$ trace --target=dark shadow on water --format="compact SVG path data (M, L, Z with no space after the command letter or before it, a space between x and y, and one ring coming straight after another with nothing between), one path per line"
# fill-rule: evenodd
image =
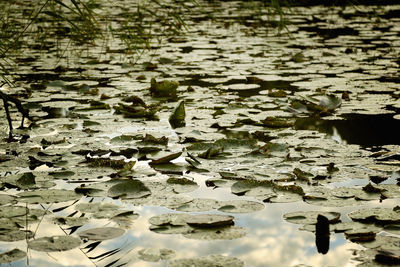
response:
M295 125L295 129L300 130L316 130L322 133L325 133L335 139L343 143L352 144L357 144L361 146L368 147L387 145L391 144L396 145L400 145L400 121L393 118L394 114L379 114L375 115L355 114L345 114L343 120L326 120L319 118L297 118Z

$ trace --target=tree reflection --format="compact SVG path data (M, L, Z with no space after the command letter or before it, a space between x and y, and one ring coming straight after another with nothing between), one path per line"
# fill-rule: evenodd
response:
M316 241L315 241L318 252L322 254L326 254L328 252L329 248L330 231L329 228L329 219L324 216L319 214L317 218L316 231L315 233L316 237Z

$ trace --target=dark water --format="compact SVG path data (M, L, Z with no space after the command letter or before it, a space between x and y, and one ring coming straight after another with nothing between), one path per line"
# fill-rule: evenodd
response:
M394 114L378 114L374 115L356 114L346 114L343 120L326 120L319 118L298 118L295 124L295 128L301 130L316 130L320 132L325 133L333 137L339 137L342 142L349 144L357 144L361 146L368 147L387 145L400 145L400 121L393 118Z

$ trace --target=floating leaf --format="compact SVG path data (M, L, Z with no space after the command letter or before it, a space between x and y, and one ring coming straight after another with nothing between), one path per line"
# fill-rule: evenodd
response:
M94 228L83 231L78 233L79 237L83 239L92 240L102 241L105 240L117 238L125 233L125 230L119 228L111 227L102 227L98 228Z
M184 101L181 101L170 116L169 118L169 122L172 128L174 129L180 127L184 127L186 123L185 122L185 110Z
M189 192L193 191L199 187L199 185L195 182L186 178L174 178L172 177L167 180L167 184L171 186L172 186L174 192L177 193L182 193Z
M151 192L140 180L134 179L129 180L123 181L117 184L112 186L108 191L108 196L112 198L120 197L125 199L136 198L141 198L147 196L151 194Z
M240 267L244 266L244 263L240 260L236 258L219 255L211 255L209 256L197 258L187 258L179 259L171 261L168 265L170 267L180 267L184 266L199 267L205 267L203 266L212 267L228 266L231 267Z
M8 229L4 230L1 230L0 233L0 241L7 242L12 242L21 240L28 239L32 238L34 236L33 232L32 232L28 230L24 231L25 230L17 230L11 231Z
M78 238L71 236L54 236L50 237L44 237L29 241L28 242L28 248L38 251L49 252L65 251L73 249L77 247L81 244L81 240Z
M146 248L138 251L139 257L141 260L151 262L157 262L161 259L170 259L174 257L175 255L175 251L170 249L160 249L150 248Z
M283 216L285 220L292 223L301 224L316 224L318 215L321 215L325 217L329 220L329 223L335 223L340 221L340 213L336 212L332 212L312 211L300 211L298 212L294 212L288 213Z
M245 200L234 200L230 201L220 201L221 208L220 206L218 209L219 211L231 213L244 213L260 211L261 210L265 208L264 204L258 202Z
M183 236L190 239L205 240L230 240L240 238L245 236L246 232L245 228L240 227L236 226L230 226L228 227L220 227L203 229L193 229L189 232L188 233L184 233Z
M7 263L11 263L11 262L19 260L26 257L26 252L22 251L18 249L15 249L1 253L0 254L0 264Z
M47 203L62 202L79 199L80 195L76 194L74 191L62 189L49 189L47 190L39 190L28 192L22 192L17 194L18 198L18 201L26 203Z
M173 160L176 159L181 156L182 152L177 152L161 158L154 160L151 161L150 164L151 165L163 164L168 163Z
M51 220L56 224L61 225L66 225L74 227L79 226L81 226L89 222L89 219L85 217L67 217L57 216L59 217L55 217Z
M348 215L351 219L361 221L367 221L383 223L387 224L390 223L400 223L400 211L398 210L387 208L371 208L367 209L362 209L349 213Z
M179 82L166 80L159 82L157 82L155 78L152 78L151 81L150 93L155 96L160 97L176 97L177 91L178 85L179 87Z

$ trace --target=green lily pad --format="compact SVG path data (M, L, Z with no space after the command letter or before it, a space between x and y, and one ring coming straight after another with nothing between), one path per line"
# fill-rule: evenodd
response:
M150 165L155 165L168 163L173 160L179 158L177 157L181 156L182 152L177 152L161 158L153 160L150 163Z
M231 226L227 227L220 227L204 229L196 229L198 228L193 229L187 233L184 233L183 236L190 239L203 240L230 240L240 238L245 236L246 234L246 229L241 227L235 226Z
M66 225L74 227L77 226L81 226L89 222L89 219L85 217L67 217L57 216L59 217L55 217L51 220L56 224L61 225Z
M265 208L264 204L258 202L245 200L233 200L231 201L220 201L220 205L221 205L218 209L219 211L231 213L246 213L259 211Z
M196 227L202 228L215 227L230 225L234 224L233 219L235 218L232 216L213 214L200 214L198 215L191 215L186 218L186 223L191 226Z
M111 227L101 227L99 228L94 228L83 231L78 233L78 234L81 239L94 240L100 241L117 238L125 233L125 230L119 228Z
M167 184L171 186L172 186L174 192L177 193L181 193L190 192L195 190L200 186L195 182L193 181L183 177L184 178L174 178L172 177L167 180Z
M155 96L160 97L176 97L177 91L178 85L179 87L179 82L177 81L172 81L166 80L159 82L157 82L155 78L152 78L151 81L150 93Z
M311 211L300 211L298 212L294 212L288 213L283 216L286 221L297 224L316 224L318 215L322 215L329 219L330 224L331 223L335 223L340 221L340 213L336 212Z
M4 206L0 207L0 218L10 218L14 217L23 216L27 214L29 210L25 207L17 206Z
M96 202L92 203L81 203L77 205L76 205L75 209L80 211L83 213L90 213L93 217L94 218L99 219L106 218L110 219L116 216L117 216L128 213L133 213L133 211L126 210L122 210L121 211L120 206L110 203L105 203Z
M169 122L171 126L173 129L181 127L184 127L186 123L185 122L185 108L184 103L185 102L181 101L170 116L169 118Z
M33 232L32 232L28 230L27 231L21 230L17 230L11 231L7 229L5 230L0 231L0 241L7 242L12 242L21 240L28 239L32 238L34 236Z
M168 266L171 267L205 267L203 266L212 267L218 267L225 266L236 267L240 267L244 266L244 263L240 260L236 258L219 255L208 255L210 256L195 258L189 258L177 259L170 262Z
M81 240L78 238L71 236L54 236L50 237L44 237L29 241L28 242L28 248L38 251L49 252L65 251L73 249L77 247L81 244Z
M198 199L193 199L192 201L185 203L182 205L176 208L177 211L196 212L206 211L218 208L220 206L219 201L212 199L204 199L196 198Z
M112 198L120 197L125 199L140 198L147 196L151 194L151 192L141 181L136 179L131 179L133 180L129 180L123 181L117 184L112 186L108 191L108 196Z
M45 203L64 202L79 199L81 196L75 193L74 191L62 189L50 189L46 190L39 190L28 192L22 192L17 194L19 203L20 202L29 203Z
M175 257L175 251L170 249L162 249L150 248L146 248L138 251L139 257L141 260L151 262L157 262L161 259L165 260L166 259L170 259L174 257Z
M0 194L0 206L10 203L14 203L16 202L15 197L14 197L10 195L4 194Z
M22 251L18 249L15 249L1 253L0 254L0 264L7 263L11 263L11 262L19 260L26 257L26 252Z
M387 224L400 223L400 210L396 209L384 208L372 208L368 209L362 209L349 213L348 215L351 219L359 221L369 221Z

